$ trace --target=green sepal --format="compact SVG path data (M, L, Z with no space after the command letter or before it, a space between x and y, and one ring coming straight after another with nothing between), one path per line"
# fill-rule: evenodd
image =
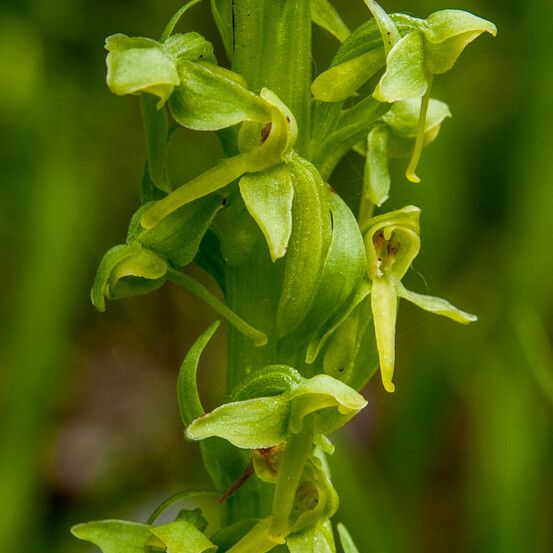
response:
M369 51L361 55L334 66L320 74L314 81L311 88L312 94L317 100L325 102L340 102L351 96L355 95L358 89L381 69L385 64L384 48L378 48Z
M294 189L292 179L292 173L288 164L281 164L274 168L257 173L249 174L242 177L239 185L241 195L249 212L260 228L266 239L272 261L275 261L285 255L292 230L292 206L294 194Z
M163 543L166 548L166 553L215 553L217 548L195 525L185 520L176 520L176 521L160 526L150 528L150 532Z
M413 97L422 97L428 89L429 83L425 65L423 36L421 32L413 31L402 38L394 45L386 59L386 70L375 89L373 95L378 101L391 103Z
M106 48L109 52L107 59L107 84L111 91L117 95L138 94L143 92L155 95L159 98L157 106L159 108L163 106L179 82L179 78L174 60L170 57L161 44L151 39L136 37L132 38L122 34L109 36L106 40Z
M430 71L434 74L445 73L451 69L466 46L482 34L486 32L493 36L497 35L497 28L493 23L462 10L448 9L433 13L426 20L426 27L424 31L426 41L427 65Z
M98 268L91 293L92 304L100 311L105 311L105 298L112 300L135 295L145 294L158 288L164 284L168 267L166 261L153 252L144 248L137 242L116 246L108 251L102 259Z
M180 80L180 85L174 91L169 101L170 110L174 118L180 125L196 130L211 131L226 128L245 121L268 122L271 118L270 111L266 103L258 96L249 91L245 87L241 77L227 69L209 63L184 61L179 62L177 67Z
M340 543L344 552L345 553L360 553L354 542L348 530L342 523L338 523L337 528L340 540Z
M289 414L289 398L285 395L257 398L224 404L213 411L193 421L186 429L186 438L196 441L215 436L225 439L238 448L247 449L259 449L271 447L285 440L287 435L287 421Z
M389 172L388 150L389 136L389 131L382 125L376 125L369 133L367 140L367 152L364 170L363 189L363 195L373 204L379 207L388 199L390 190L391 180Z
M222 197L216 194L200 198L196 201L181 207L166 217L156 226L150 229L141 229L136 235L136 239L145 247L157 253L167 259L176 266L182 267L193 261L197 253L202 240L218 211L222 208ZM136 216L137 225L141 216L154 204L147 204L140 209Z
M412 303L422 309L429 312L446 317L456 322L464 324L468 324L477 320L477 316L471 314L463 311L457 308L445 300L437 297L419 294L408 290L399 282L396 288L398 296Z
M309 309L317 289L324 261L325 252L330 234L330 215L324 184L317 169L310 163L296 155L292 164L294 191L292 211L292 231L286 256L282 289L276 316L278 333L280 337L290 334L302 321Z
M287 543L290 553L335 553L336 551L332 530L329 521L320 526L312 526L299 533L291 534L287 539Z
M337 11L328 0L312 0L311 5L311 17L313 22L330 33L341 42L347 39L350 33L349 29L342 19Z
M197 369L200 357L209 342L220 325L220 321L215 321L210 327L199 336L188 351L180 368L177 384L177 393L179 409L182 420L185 426L189 424L195 419L203 415L204 411L199 395L197 385Z
M274 396L256 398L224 404L213 411L193 421L186 430L186 436L192 440L201 440L214 436L224 438L239 448L252 449L270 448L286 440L290 433L300 433L304 424L304 419L308 416L314 432L326 434L340 427L366 405L366 401L355 390L327 375L317 375L310 379L305 379L291 391Z
M153 536L148 525L125 521L115 520L104 520L75 525L70 529L74 536L81 540L89 542L99 547L103 553L144 553L146 548L152 540Z

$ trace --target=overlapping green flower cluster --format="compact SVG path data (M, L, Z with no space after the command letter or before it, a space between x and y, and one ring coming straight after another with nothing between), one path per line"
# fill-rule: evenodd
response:
M194 511L182 511L174 522L159 526L109 521L76 526L74 535L97 544L106 553L165 551L169 553L228 551L234 553L252 551L335 552L331 519L339 504L324 457L333 449L326 435L344 424L367 404L358 392L379 367L385 389L393 392L395 322L399 297L464 324L476 319L444 300L410 292L400 283L420 249L419 209L413 206L373 216L374 209L383 205L390 193L389 158L411 156L406 176L416 182L415 170L422 148L436 137L443 121L451 115L446 104L429 97L433 76L450 70L466 45L484 32L495 34L494 25L462 10L443 10L423 20L400 14L389 16L376 2L365 0L373 17L351 33L327 0L312 1L312 20L342 41L329 69L317 76L312 85L312 126L308 149L296 150L298 127L293 113L271 89L251 90L242 76L217 64L211 44L197 33L173 34L180 15L199 0L192 1L173 18L159 40L114 35L106 40L109 89L117 95L140 95L148 156L141 188L142 204L132 219L125 243L108 251L100 264L91 297L98 310L105 310L105 298L111 300L155 291L169 279L199 296L259 348L267 348L267 363L246 367L247 377L229 392L227 402L206 415L195 386L198 358L218 326L216 322L197 340L184 361L178 380L179 404L188 439L201 441L202 453L216 492L228 496L238 488L227 465L234 454L240 483L250 477L255 480L259 496L269 501L252 515L231 513L222 518L219 529L207 532L207 522ZM248 313L240 315L181 270L196 260L225 290L227 269L247 262L261 242L265 243L277 306L273 322L261 329L248 323ZM167 149L171 134L179 126L200 131L218 131L227 157L185 184L173 186L167 167ZM352 148L367 159L358 218L327 182L340 159ZM212 9L230 58L232 54L232 4L223 0L212 0ZM346 529L338 528L345 552L357 551Z

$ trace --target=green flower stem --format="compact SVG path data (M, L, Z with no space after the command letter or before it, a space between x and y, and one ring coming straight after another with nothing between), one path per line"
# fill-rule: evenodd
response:
M410 161L406 171L406 177L410 182L419 183L420 179L415 173L421 156L424 145L425 137L425 127L432 85L432 77L431 74L428 78L428 88L422 99L416 140L414 150Z
M264 346L267 342L267 336L244 321L226 305L210 293L207 288L191 277L173 269L169 269L167 273L167 279L181 286L201 299L235 327L237 330L254 342L256 346Z
M270 532L272 537L282 543L290 530L289 523L290 516L299 482L309 455L313 447L313 434L306 423L304 430L297 434L292 434L288 440L279 470L273 502L271 527Z

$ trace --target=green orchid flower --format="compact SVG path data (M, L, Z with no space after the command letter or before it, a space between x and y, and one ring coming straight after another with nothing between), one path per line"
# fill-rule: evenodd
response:
M395 25L392 19L382 10L372 10L382 33L383 37L392 37L392 47L387 51L385 71L372 95L381 102L393 103L411 98L422 98L420 110L417 137L412 157L406 172L406 177L413 182L420 182L419 177L415 174L425 137L425 122L428 111L433 76L447 72L452 68L465 47L486 31L494 37L497 32L496 26L488 21L462 10L444 10L433 13L425 20L413 20L413 28L400 38L399 30L393 31ZM377 7L376 2L366 0L367 3Z
M458 309L445 300L435 297L418 294L407 290L401 281L420 249L419 207L408 206L402 209L374 217L365 224L363 230L368 266L368 273L372 282L371 301L381 374L384 387L389 392L393 392L396 388L392 382L395 362L395 329L398 298L403 298L429 312L444 316L461 323L466 324L475 321L477 317Z

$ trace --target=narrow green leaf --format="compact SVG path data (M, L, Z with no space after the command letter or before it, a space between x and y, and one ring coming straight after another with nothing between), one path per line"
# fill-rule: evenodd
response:
M184 520L177 520L177 521L151 528L150 532L165 544L166 548L166 553L215 553L217 548L196 526Z
M311 7L311 15L313 22L330 33L342 43L349 36L350 32L349 28L344 22L337 11L328 0L312 0Z
M423 38L422 34L416 30L404 36L391 50L386 60L386 70L373 94L376 99L382 102L394 102L408 98L423 96L428 87L428 79L426 74Z
M298 331L306 335L315 332L315 336L319 336L328 329L327 321L337 320L341 317L340 313L350 308L349 298L359 286L367 270L366 256L362 237L357 222L350 209L337 193L327 188L326 195L331 212L332 220L332 234L330 242L325 258L317 290L310 309Z
M296 156L293 163L293 171L294 193L292 213L292 230L285 262L283 285L276 316L278 330L281 337L291 333L301 322L307 313L317 289L324 259L326 237L330 237L330 214L324 192L324 184L316 168L305 160Z
M234 37L233 34L233 0L211 0L211 6L212 14L220 34L227 57L232 62Z
M187 353L181 366L179 373L177 384L177 394L180 413L182 421L185 426L189 425L193 420L203 415L204 411L199 395L197 385L197 369L200 357L203 351L220 325L220 321L215 321L211 326L198 337Z
M171 188L167 168L168 123L167 115L164 109L157 109L156 104L156 100L150 95L142 95L141 100L141 106L146 143L147 157L147 165L151 180L157 188L166 192L170 192Z
M354 543L352 538L349 532L346 528L342 523L338 523L337 528L340 539L341 546L345 553L359 553L358 549Z
M314 80L311 89L313 96L318 100L325 102L338 102L356 94L357 90L367 81L377 73L385 64L384 49L378 48L369 51L357 57L351 59L343 63L334 66L322 73Z
M445 73L451 69L466 46L482 34L486 32L495 37L497 33L497 27L490 22L465 11L449 9L433 13L426 20L427 28L423 30L427 42L428 66L431 72L435 74Z
M392 381L393 377L395 361L395 332L397 309L397 295L395 287L387 278L378 278L373 281L371 295L371 301L375 330L376 341L378 349L382 381L385 389L389 392L395 392L395 386Z
M445 300L440 298L426 295L417 294L408 290L400 283L397 284L397 295L414 304L426 311L449 318L455 321L463 324L467 324L471 322L475 322L478 318L476 316L463 311L455 307Z
M178 63L178 72L180 79L180 83L171 96L169 103L172 115L179 124L192 129L201 130L217 130L229 127L247 120L263 123L269 121L271 117L266 103L258 96L249 91L237 81L238 77L230 71L212 64L201 62L192 62L184 60Z
M294 194L291 168L284 163L274 168L258 173L243 176L239 183L241 195L249 212L256 222L265 236L269 249L272 261L284 256L292 230L292 206Z
M152 538L149 526L142 524L131 522L115 520L105 520L76 525L71 530L72 534L79 539L89 542L99 547L103 553L144 553L146 547Z
M389 195L391 181L389 172L388 149L388 142L389 132L383 125L376 125L369 133L367 141L367 153L364 171L363 195L373 204L379 207L388 199ZM360 213L360 220L362 221L366 218Z

